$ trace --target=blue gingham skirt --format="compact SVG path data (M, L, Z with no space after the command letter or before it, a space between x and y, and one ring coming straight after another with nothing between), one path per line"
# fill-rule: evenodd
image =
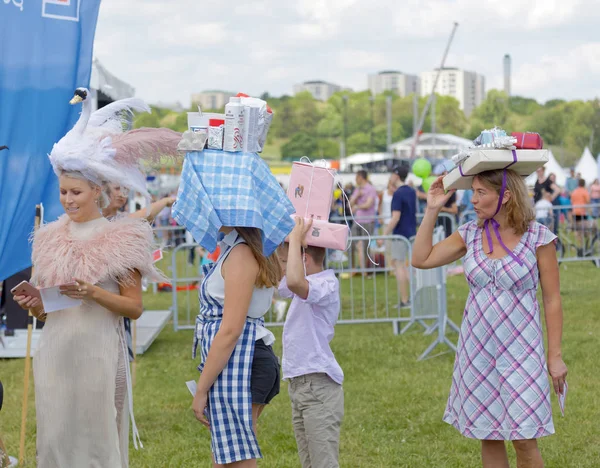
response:
M212 453L217 464L226 464L244 460L263 458L253 428L252 413L251 374L256 334L256 327L260 319L248 319L227 364L211 388L208 395L208 416L210 424ZM201 347L201 363L198 368L201 372L213 340L220 327L222 317L217 317L205 319L199 316L196 333L196 341Z

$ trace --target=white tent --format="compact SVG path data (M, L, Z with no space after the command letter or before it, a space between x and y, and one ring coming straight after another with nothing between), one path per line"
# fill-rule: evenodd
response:
M471 146L474 143L470 140L449 134L442 134L424 133L419 137L415 152L415 157L444 158L449 158L464 148ZM414 141L414 136L392 144L388 149L396 158L405 159L410 159L412 153Z
M387 160L392 158L392 155L388 153L356 153L341 160L341 170L344 171L349 170L350 165L361 165L369 163L379 162Z
M566 183L567 175L564 169L562 168L553 155L552 151L548 149L549 155L549 160L544 166L546 175L553 173L556 177L556 182L559 187L564 187ZM527 176L526 183L529 186L534 186L537 180L537 175L535 172L528 177Z
M598 168L597 164L592 155L588 147L586 147L579 161L575 167L575 172L580 173L582 178L586 181L586 185L590 185L598 176Z
M97 58L94 58L92 65L90 84L90 91L93 99L92 106L94 110L98 108L98 102L101 101L100 104L104 105L117 100L133 97L135 94L135 88L118 78L107 70L100 62Z
M385 190L387 186L391 173L372 173L368 175L369 180L377 190ZM356 175L352 173L338 173L335 179L336 185L338 182L344 187L347 183L351 183L355 184ZM422 179L410 172L407 178L407 183L412 183L413 187L417 187L422 184ZM290 174L277 174L275 177L277 181L283 184L286 189L289 186Z

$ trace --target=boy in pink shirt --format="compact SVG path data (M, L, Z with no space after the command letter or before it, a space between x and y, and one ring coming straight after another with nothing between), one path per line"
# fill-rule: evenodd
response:
M305 236L312 224L311 220L305 224L303 218L297 218L295 227L289 237L289 243L280 247L278 253L285 275L279 287L279 296L292 299L283 329L283 379L289 381L289 392L292 405L292 421L300 458L303 468L338 467L340 430L344 412L343 373L330 347L330 342L334 335L334 327L340 311L339 281L332 270L324 270L325 248L304 245Z

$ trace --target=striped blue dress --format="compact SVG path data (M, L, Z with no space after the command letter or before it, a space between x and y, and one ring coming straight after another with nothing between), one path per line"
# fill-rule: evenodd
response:
M264 318L255 319L247 317L243 331L226 366L215 382L208 395L208 417L210 424L212 450L216 464L226 464L244 460L263 458L253 428L252 417L251 374L257 327L264 325ZM193 358L199 344L201 351L201 363L197 368L201 372L213 340L218 332L223 316L224 304L209 294L207 289L208 279L214 274L219 271L219 267L233 247L244 241L234 231L232 236L227 235L221 244L221 254L217 262L203 267L205 275L199 292L200 298L200 312L196 319L196 329L193 348Z

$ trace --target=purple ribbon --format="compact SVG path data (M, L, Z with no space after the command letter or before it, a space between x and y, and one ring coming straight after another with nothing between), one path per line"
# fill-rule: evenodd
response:
M488 244L489 250L488 254L493 253L492 239L490 229L490 224L502 248L521 266L523 266L523 262L505 245L501 237L499 230L500 224L493 218L498 214L502 207L502 202L506 187L506 170L517 162L517 155L515 150L512 150L513 158L513 162L506 166L503 171L503 178L497 208L492 218L484 220L484 228Z

